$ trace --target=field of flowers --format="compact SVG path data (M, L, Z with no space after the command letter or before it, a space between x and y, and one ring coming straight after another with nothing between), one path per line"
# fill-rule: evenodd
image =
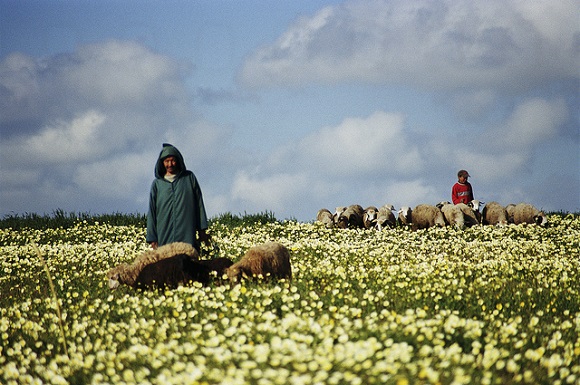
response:
M232 288L228 285L205 288L195 285L174 290L141 292L126 287L110 292L104 275L108 269L146 249L143 226L82 222L66 228L0 230L0 384L379 384L580 384L580 215L550 215L547 229L535 226L479 227L463 230L450 228L409 231L330 230L316 224L291 221L234 225L213 221L210 229L216 246L205 257L226 256L237 259L251 246L273 239L291 248L294 279L290 282L268 283L247 282Z

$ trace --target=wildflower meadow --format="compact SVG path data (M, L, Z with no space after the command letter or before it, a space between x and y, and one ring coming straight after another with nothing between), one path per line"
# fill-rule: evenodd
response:
M549 225L476 226L463 230L450 227L413 231L403 227L381 231L328 229L319 224L275 219L236 221L230 214L211 220L212 248L204 249L202 258L225 256L238 260L250 246L275 240L290 248L293 280L276 282L244 281L241 285L217 284L206 287L196 284L172 290L142 291L123 286L113 292L107 287L106 271L122 262L129 262L147 248L144 223L135 221L80 218L34 226L16 221L0 228L0 384L229 384L283 385L316 384L580 384L580 218L578 214L549 214Z

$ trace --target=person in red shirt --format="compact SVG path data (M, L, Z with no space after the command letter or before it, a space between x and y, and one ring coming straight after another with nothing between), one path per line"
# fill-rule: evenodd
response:
M466 170L460 170L457 175L458 175L458 182L453 185L452 190L452 200L453 204L463 203L467 204L474 199L473 190L471 184L467 180L470 175Z

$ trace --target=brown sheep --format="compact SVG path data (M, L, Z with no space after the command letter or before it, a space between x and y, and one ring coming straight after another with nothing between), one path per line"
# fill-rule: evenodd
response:
M376 206L369 206L363 210L363 224L364 228L369 229L375 227L377 222L379 210Z
M148 250L141 254L134 260L132 264L123 263L115 267L108 271L107 276L109 280L109 288L114 289L121 283L131 286L134 286L138 276L145 266L151 265L159 261L179 255L186 255L192 260L199 260L199 255L196 249L190 244L182 242L177 242L161 246L153 250Z
M412 230L425 229L431 227L436 226L445 227L445 221L444 216L441 210L437 207L431 205L425 204L420 204L413 209L412 214Z
M336 221L336 226L343 229L352 228L364 228L363 220L363 216L364 210L360 205L356 204L347 207L342 213Z
M292 274L290 260L290 254L287 248L281 244L276 242L269 242L264 244L250 248L241 259L241 260L226 269L226 273L232 284L238 283L242 277L252 278L277 279L286 279L291 280Z
M327 209L325 208L321 208L317 213L317 221L322 223L326 226L324 227L330 228L334 227L334 222L332 213Z
M491 225L504 226L508 224L508 213L505 207L497 202L493 201L486 204L482 211L482 224L487 225Z

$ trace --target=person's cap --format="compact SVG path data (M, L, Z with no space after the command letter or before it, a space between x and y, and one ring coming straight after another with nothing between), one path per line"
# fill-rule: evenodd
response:
M465 170L459 170L457 176L458 174L458 177L464 176L465 177L470 177L469 173Z

